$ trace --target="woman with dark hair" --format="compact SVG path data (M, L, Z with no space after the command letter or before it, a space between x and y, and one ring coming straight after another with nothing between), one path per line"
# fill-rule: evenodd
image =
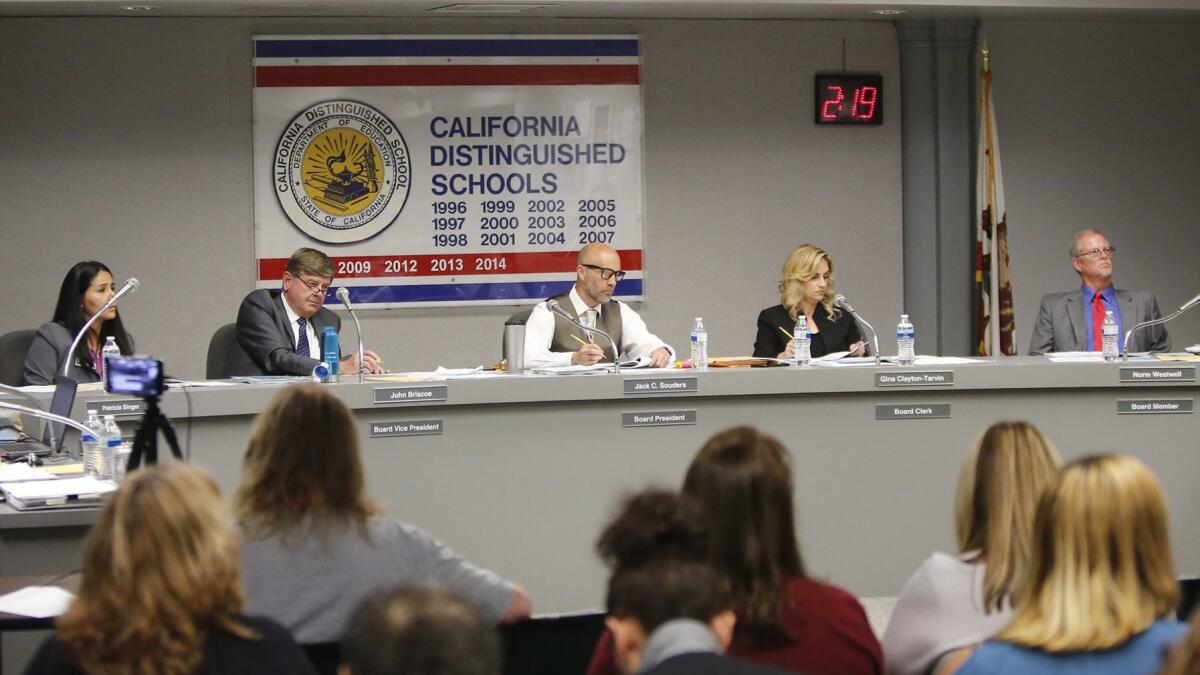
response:
M79 330L116 292L113 276L108 267L98 261L82 261L71 268L62 282L52 320L39 328L26 355L24 369L24 380L27 385L49 385L61 370L66 353ZM96 382L101 379L101 352L108 337L114 337L123 355L131 355L134 350L133 342L124 327L117 309L114 304L92 325L84 339L80 341L69 367L68 375L79 383Z

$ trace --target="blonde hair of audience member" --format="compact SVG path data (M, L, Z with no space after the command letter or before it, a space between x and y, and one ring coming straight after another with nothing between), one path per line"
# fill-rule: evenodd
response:
M286 534L311 518L317 527L323 529L340 527L350 522L364 528L369 517L380 512L366 494L357 433L352 413L338 398L315 384L305 384L287 388L279 392L255 420L243 462L243 476L235 496L235 515L251 539L271 533Z
M1053 653L1103 650L1118 646L1174 610L1179 594L1169 546L1165 500L1157 478L1141 461L1127 455L1101 455L1081 459L1066 465L1057 484L1041 498L1034 526L1034 553L1029 573L1023 583L1013 621L995 638Z
M208 631L218 627L245 639L258 639L258 633L235 619L242 606L236 543L229 512L220 498L216 482L204 472L181 463L171 463L132 472L103 509L88 538L84 555L82 581L77 597L57 623L59 636L77 668L88 674L182 675L195 672L203 660Z
M785 261L782 272L782 278L778 285L780 294L781 303L793 321L797 319L804 294L804 284L817 275L822 260L828 264L830 276L824 297L820 303L830 318L839 316L842 312L832 304L837 292L834 287L834 263L827 253L819 247L805 243L793 250Z
M1001 610L1006 601L1010 602L1018 579L1032 558L1033 523L1039 498L1057 481L1061 458L1052 443L1031 424L1019 421L1001 421L992 425L977 438L961 469L955 499L955 523L959 554L978 552L971 562L984 563L983 597L985 613Z

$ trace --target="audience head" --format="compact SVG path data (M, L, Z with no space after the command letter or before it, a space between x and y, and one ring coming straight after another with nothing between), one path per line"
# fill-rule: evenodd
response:
M1051 652L1090 651L1113 648L1149 627L1154 620L1172 613L1179 594L1169 547L1165 501L1157 478L1141 461L1126 455L1099 455L1078 460L1065 466L1058 483L1043 495L1036 514L1032 563L1018 594L1016 617L996 638Z
M129 474L101 512L88 537L84 555L82 581L77 597L58 622L59 635L74 663L87 672L117 672L149 675L193 673L201 662L208 630L219 627L249 639L257 636L235 620L242 605L236 544L231 519L213 479L201 470L176 462L146 468Z
M803 300L815 300L821 304L830 316L837 316L841 312L833 306L833 300L837 294L834 288L833 262L830 256L822 248L806 243L793 250L786 259L783 266L782 277L778 285L782 304L794 321Z
M342 664L338 675L498 675L500 671L500 644L495 628L486 624L475 610L456 596L440 588L407 586L367 598L356 610L341 644Z
M603 531L597 543L598 554L612 570L607 593L608 616L606 622L611 632L617 662L625 673L637 671L646 639L661 625L674 619L690 619L710 625L719 642L726 646L732 638L734 620L731 601L714 569L707 562L707 534L702 510L691 500L669 491L649 490L628 498L616 517Z
M77 333L90 318L107 302L112 298L117 289L111 270L99 261L81 261L73 266L65 276L61 285L52 320L64 326L73 334ZM132 348L115 305L107 310L97 321L101 337L114 336L123 354L132 353ZM83 363L91 364L92 360L85 341L81 343L77 354Z
M698 502L705 514L710 532L709 559L737 601L741 618L737 627L739 642L761 647L787 643L790 639L783 625L779 601L781 587L789 577L806 576L796 537L793 500L794 485L787 451L777 439L749 427L736 427L718 433L709 439L691 463L683 484L683 493Z
M962 465L956 495L955 521L959 553L977 552L975 561L985 563L983 592L985 610L1001 610L1006 602L1011 602L1017 578L1026 568L1032 556L1033 523L1039 498L1057 481L1061 460L1054 446L1033 425L1018 421L1001 421L990 426L978 437Z
M321 308L334 275L333 265L329 257L324 253L315 249L303 247L293 252L286 264L282 280L282 290L285 300L297 315L306 318L311 317Z
M341 526L350 520L361 525L376 511L365 492L356 426L351 411L327 389L310 383L287 388L279 392L255 420L244 458L242 479L235 496L235 513L250 537L290 530L313 518L313 524Z

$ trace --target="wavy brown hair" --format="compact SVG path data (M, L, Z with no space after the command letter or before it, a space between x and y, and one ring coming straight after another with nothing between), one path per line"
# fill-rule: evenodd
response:
M782 278L778 285L781 303L793 321L797 320L803 294L803 283L817 276L820 263L823 260L828 263L830 276L825 295L820 304L830 318L836 318L842 311L834 306L833 301L837 293L834 287L834 262L824 250L814 245L805 243L793 250L785 261L782 272Z
M221 500L216 483L207 473L178 462L132 472L105 507L89 535L84 556L82 582L76 598L58 622L58 633L74 666L88 675L188 675L199 670L209 630L219 628L247 639L257 639L259 635L236 618L242 606L237 550L229 512Z
M780 601L781 589L789 578L806 576L795 532L792 474L786 449L778 440L751 427L743 426L719 432L707 441L692 462L685 477L682 493L698 501L704 511L709 527L709 561L720 575L734 599L738 617L734 635L738 641L757 648L785 644L792 641L784 626Z
M349 522L362 527L378 510L366 494L354 416L341 400L322 387L311 383L287 388L279 392L258 416L253 426L244 458L242 479L235 496L235 513L250 539L274 533L286 535L311 518L314 524L327 529L345 526Z

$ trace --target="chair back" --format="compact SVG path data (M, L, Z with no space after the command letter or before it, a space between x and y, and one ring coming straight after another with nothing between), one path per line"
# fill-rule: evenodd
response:
M561 675L565 673L585 673L597 642L605 629L604 619L605 614L601 612L584 613L535 618L500 627L504 648L503 675Z
M24 385L23 377L25 357L36 334L36 330L28 329L9 332L0 336L0 383L12 386L20 386Z
M230 323L220 327L213 335L208 348L206 364L206 379L223 379L229 377L228 367L230 352L235 348L240 349L236 342L236 323Z

